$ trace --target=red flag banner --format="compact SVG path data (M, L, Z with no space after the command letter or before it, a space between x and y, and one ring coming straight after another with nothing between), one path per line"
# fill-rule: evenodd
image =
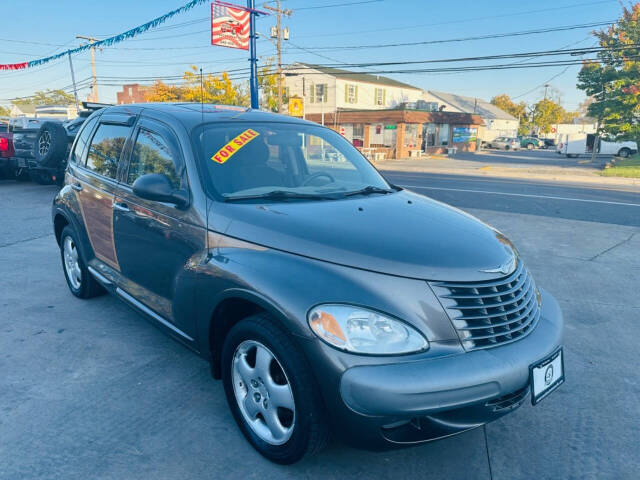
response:
M29 66L28 62L22 62L24 63L6 64L0 64L0 70L18 70L26 68Z
M211 44L214 45L240 49L248 50L249 46L250 12L241 8L235 8L219 4L211 3Z

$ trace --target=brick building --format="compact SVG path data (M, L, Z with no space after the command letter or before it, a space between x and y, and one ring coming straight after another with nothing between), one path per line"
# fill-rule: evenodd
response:
M117 92L117 104L121 104L142 103L146 102L145 96L147 92L153 87L136 84L127 84L122 86L122 92Z
M485 123L479 115L455 112L430 112L419 110L396 109L378 110L342 111L337 113L307 114L305 119L322 124L324 116L324 125L332 128L341 134L370 158L403 158L425 154L446 153L451 147L461 151L476 151L478 129Z

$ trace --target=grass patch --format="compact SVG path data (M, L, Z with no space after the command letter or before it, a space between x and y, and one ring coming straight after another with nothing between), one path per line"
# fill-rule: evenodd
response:
M609 168L604 169L602 173L603 176L623 177L634 178L640 178L640 153L627 159L616 159L615 164Z

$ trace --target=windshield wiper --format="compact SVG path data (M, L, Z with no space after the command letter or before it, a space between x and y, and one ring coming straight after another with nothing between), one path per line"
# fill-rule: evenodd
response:
M370 185L359 190L346 193L343 196L345 197L359 195L367 195L376 193L385 194L394 193L395 190L386 189Z
M256 199L272 199L276 200L297 199L335 200L339 197L332 196L302 193L283 190L275 190L266 193L260 194L236 196L231 196L225 197L225 202L229 202Z

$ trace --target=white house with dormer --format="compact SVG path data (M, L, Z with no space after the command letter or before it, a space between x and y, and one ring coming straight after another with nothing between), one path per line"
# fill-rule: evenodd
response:
M305 113L330 113L343 110L369 110L394 108L406 102L414 102L421 98L422 89L385 77L333 68L301 63L295 63L284 70L285 88L288 97L295 96L304 98Z

